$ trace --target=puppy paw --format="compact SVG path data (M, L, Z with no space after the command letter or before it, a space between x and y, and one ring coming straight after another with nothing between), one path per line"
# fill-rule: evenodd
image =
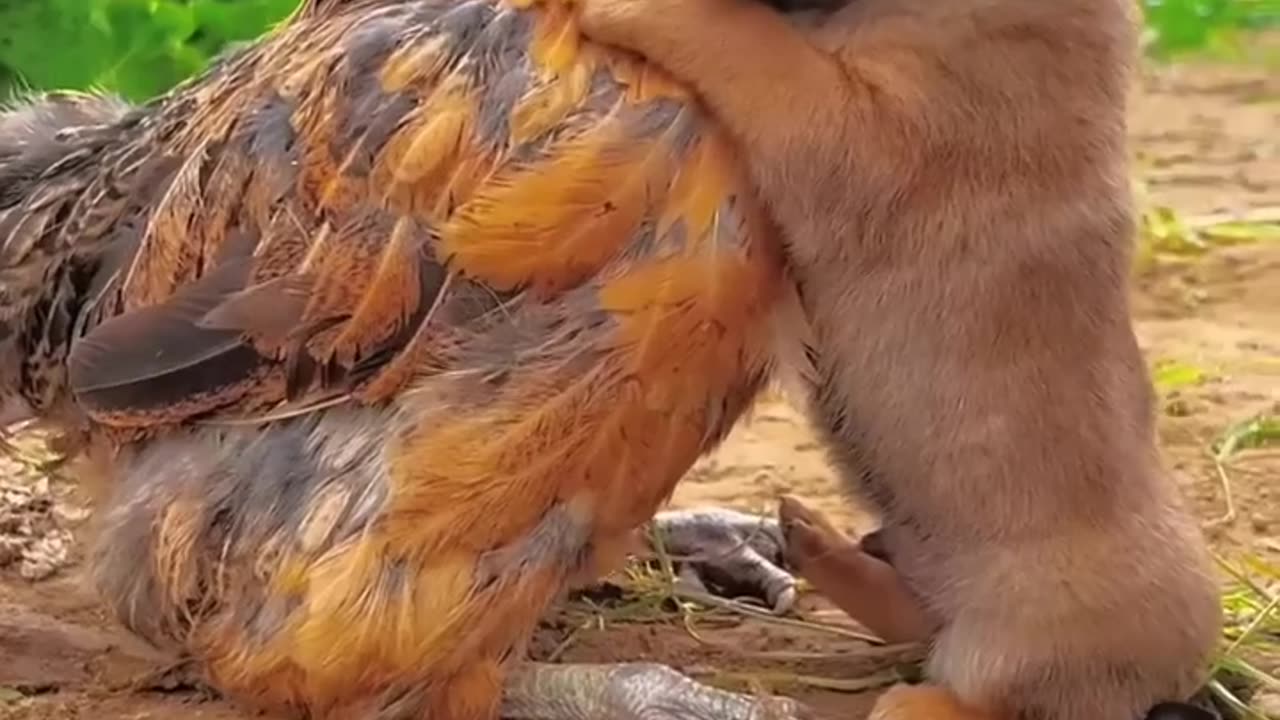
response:
M841 532L822 514L812 509L793 496L783 496L779 508L779 519L784 539L784 560L789 567L806 576L808 572L821 573L824 567L831 564L839 564L839 557L860 551L858 543Z
M1008 720L965 705L949 691L941 687L932 685L920 685L914 686L901 684L891 688L879 698L867 720Z

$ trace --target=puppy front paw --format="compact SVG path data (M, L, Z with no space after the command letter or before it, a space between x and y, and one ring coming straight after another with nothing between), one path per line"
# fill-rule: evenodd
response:
M662 12L665 0L572 0L577 9L578 26L586 37L595 42L635 50L632 40L652 31L645 22L647 16Z

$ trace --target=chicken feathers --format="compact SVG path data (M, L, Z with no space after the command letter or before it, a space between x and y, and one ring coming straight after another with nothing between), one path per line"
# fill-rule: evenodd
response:
M785 281L777 239L727 140L683 88L634 57L583 42L560 0L522 7L494 0L313 0L275 32L156 101L76 132L43 151L35 173L0 160L0 277L24 279L0 291L0 362L6 336L22 338L21 397L39 413L71 404L92 429L134 449L117 462L118 489L95 560L99 587L129 626L154 640L171 640L200 658L221 688L272 707L304 709L314 717L389 717L486 718L495 709L501 676L546 606L568 582L590 578L658 508L699 454L715 446L753 399L772 367L770 318Z
M350 25L310 12L268 42L235 57L137 123L139 136L101 155L126 186L160 161L173 171L150 181L158 188L135 251L122 260L103 292L108 319L77 342L69 362L70 388L96 421L125 426L166 424L193 418L238 418L337 392L372 401L387 399L411 378L400 357L434 358L438 372L447 369L460 332L475 334L498 314L509 319L523 303L551 302L593 282L600 298L624 295L637 251L663 261L647 269L656 289L687 286L665 300L668 307L697 299L750 311L769 299L731 276L764 266L750 254L767 252L746 240L767 232L747 201L735 210L735 166L724 140L709 131L680 89L648 65L581 43L562 4L530 13L475 1L457 4L399 3L371 12L352 12ZM478 318L472 306L461 326L452 321L462 306L476 303L473 284L492 292ZM648 299L648 330L665 314ZM141 146L152 151L131 163Z

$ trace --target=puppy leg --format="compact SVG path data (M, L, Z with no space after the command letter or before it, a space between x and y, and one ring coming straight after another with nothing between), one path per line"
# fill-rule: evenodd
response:
M863 551L859 544L841 533L823 516L792 497L782 499L779 514L785 537L787 564L842 610L889 643L925 641L932 635L934 625L920 600L908 587L891 565Z
M878 529L862 536L859 542L859 545L862 551L888 564L893 565L893 561L887 547L882 530Z

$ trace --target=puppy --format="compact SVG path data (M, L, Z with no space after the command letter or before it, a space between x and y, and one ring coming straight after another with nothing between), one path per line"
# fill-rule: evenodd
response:
M1134 217L1128 183L1125 114L1137 30L1132 0L857 0L806 28L751 0L579 0L584 32L593 39L634 50L692 87L738 143L758 191L785 233L812 334L812 412L853 491L881 515L881 543L898 577L868 587L920 603L904 630L931 638L930 677L938 686L894 689L872 713L878 720L1135 720L1165 700L1183 700L1196 689L1221 625L1217 588L1202 537L1161 467L1155 447L1149 378L1130 323L1127 290ZM845 601L875 613L873 600Z

